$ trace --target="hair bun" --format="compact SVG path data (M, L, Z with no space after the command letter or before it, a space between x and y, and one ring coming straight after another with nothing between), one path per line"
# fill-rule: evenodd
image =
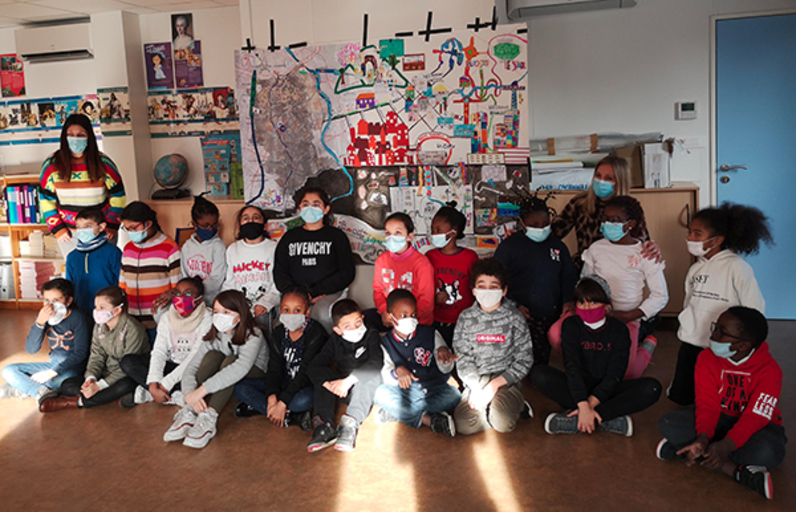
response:
M455 209L457 206L457 201L453 200L452 200L445 203L446 205L447 206Z

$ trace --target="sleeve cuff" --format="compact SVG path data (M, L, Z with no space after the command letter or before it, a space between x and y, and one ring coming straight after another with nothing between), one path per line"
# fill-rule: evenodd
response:
M501 375L506 381L507 382L507 386L510 386L514 384L518 381L512 373L508 371L504 371Z
M104 379L100 379L102 380L97 381L97 385L101 388L99 389L107 389L109 386L108 382Z

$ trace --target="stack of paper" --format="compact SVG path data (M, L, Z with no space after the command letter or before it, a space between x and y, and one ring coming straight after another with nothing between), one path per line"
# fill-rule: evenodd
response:
M63 258L62 254L58 245L56 238L51 234L47 234L43 236L43 253L44 257L51 258Z
M44 253L43 234L45 234L41 231L36 231L31 233L28 238L30 246L30 256L35 257L43 257Z
M55 273L54 265L50 262L41 262L19 261L20 283L20 299L40 299L41 295L39 291L42 285L53 277Z

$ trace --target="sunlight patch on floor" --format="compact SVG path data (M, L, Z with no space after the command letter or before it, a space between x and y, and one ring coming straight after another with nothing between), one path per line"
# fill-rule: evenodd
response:
M502 453L502 449L497 438L501 435L493 430L487 430L481 443L473 443L474 458L484 483L485 488L496 509L502 512L519 512L523 510L519 503L513 487L512 478Z

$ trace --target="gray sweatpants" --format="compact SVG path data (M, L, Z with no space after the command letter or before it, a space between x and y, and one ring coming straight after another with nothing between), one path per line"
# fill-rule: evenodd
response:
M516 384L499 388L491 402L485 407L479 410L473 409L468 402L471 392L470 388L466 388L462 396L462 400L456 407L454 411L454 418L457 432L463 435L474 434L491 428L500 433L510 432L515 428L523 408L525 400L518 382ZM486 383L496 376L482 376L482 383Z

